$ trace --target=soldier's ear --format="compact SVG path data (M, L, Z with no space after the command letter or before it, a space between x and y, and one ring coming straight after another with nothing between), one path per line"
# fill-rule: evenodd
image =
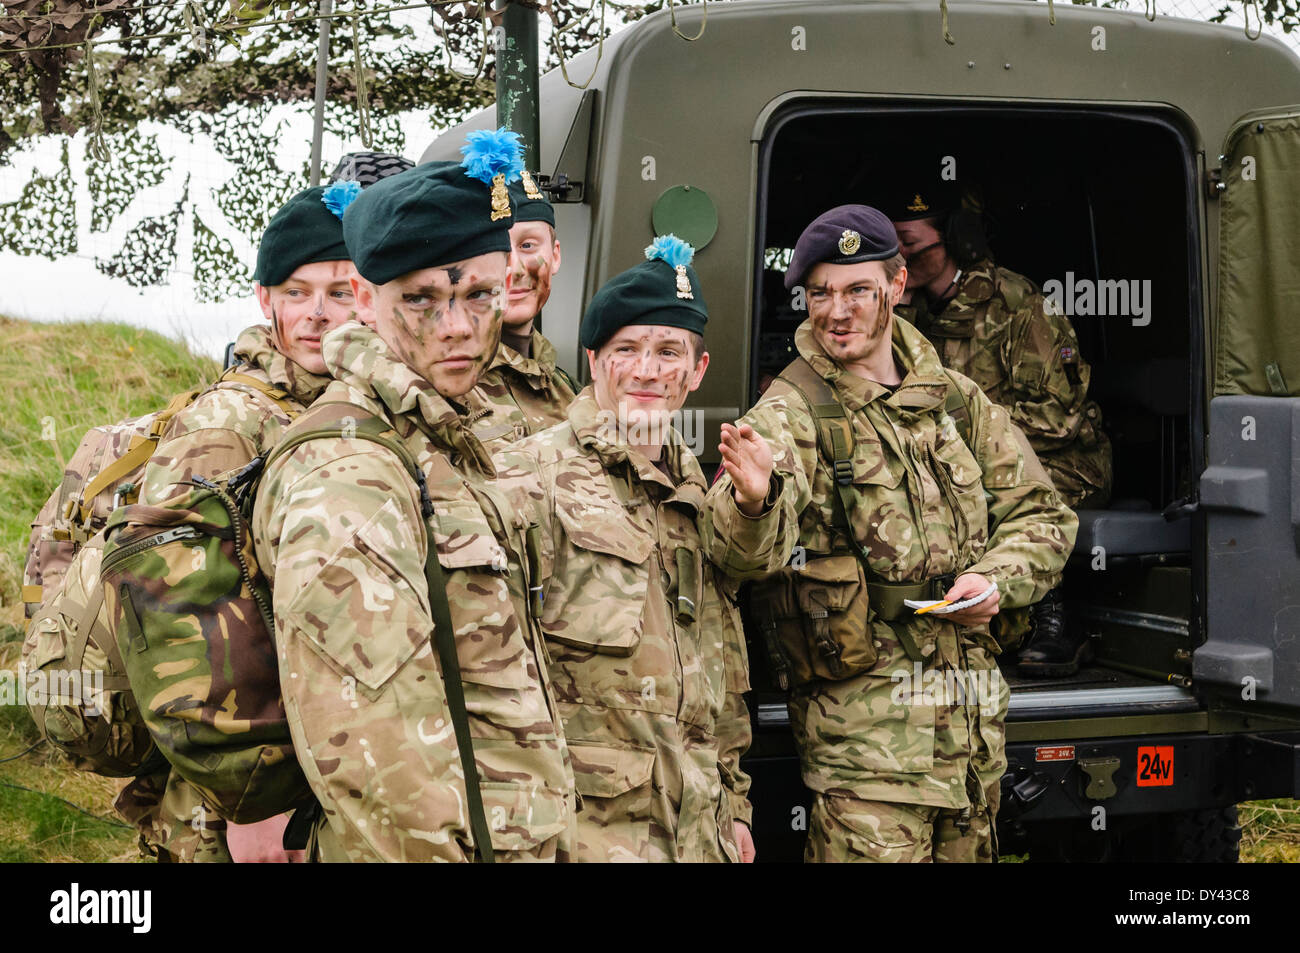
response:
M375 327L375 289L373 285L358 274L354 273L350 278L358 320L371 327Z
M562 257L561 254L561 245L558 239L554 235L554 230L552 230L553 240L553 245L552 268L551 266L552 275L556 274L560 271Z
M273 317L270 296L270 290L259 283L254 283L254 289L256 298L265 318L268 322L273 322Z
M890 303L891 309L897 305L906 289L906 284L908 275L906 265L901 266L891 282L890 291Z
M709 353L702 349L697 357L689 388L690 393L696 391L699 387L709 364L710 358Z

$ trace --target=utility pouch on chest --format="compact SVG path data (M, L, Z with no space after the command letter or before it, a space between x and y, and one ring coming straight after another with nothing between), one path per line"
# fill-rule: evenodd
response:
M868 589L861 565L853 555L814 558L799 568L788 567L748 589L751 616L762 631L783 689L817 680L844 680L870 669L878 657L868 622Z

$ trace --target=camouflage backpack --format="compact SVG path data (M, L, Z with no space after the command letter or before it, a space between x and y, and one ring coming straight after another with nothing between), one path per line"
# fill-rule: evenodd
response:
M248 527L251 503L263 462L260 456L242 469L210 480L196 475L188 482L192 488L160 505L136 504L114 511L104 532L104 553L101 571L106 623L149 735L176 772L193 786L221 817L246 824L280 814L304 802L311 793L295 757L280 692L268 584L257 563Z
M242 469L212 481L195 477L194 489L159 506L133 505L114 512L106 529L102 574L108 620L148 731L169 762L223 818L242 824L264 819L308 803L312 792L295 756L280 690L269 585L257 564L248 525L264 464L314 438L344 435L381 444L398 456L419 489L425 523L433 515L422 473L386 422L351 404L315 404L310 412L311 428L299 429ZM467 801L477 845L492 844L484 813L436 545L430 537L426 570L452 718L467 783ZM481 859L491 861L491 851L479 848Z
M24 597L31 619L22 651L22 671L28 709L43 737L72 760L78 768L113 777L132 776L163 767L166 763L153 744L130 688L105 609L101 577L105 527L114 512L135 501L142 472L173 417L207 390L198 388L175 396L162 411L90 430L80 443L58 489L50 496L34 523L25 574ZM228 373L221 379L250 384L272 401L282 401L287 394L244 375Z

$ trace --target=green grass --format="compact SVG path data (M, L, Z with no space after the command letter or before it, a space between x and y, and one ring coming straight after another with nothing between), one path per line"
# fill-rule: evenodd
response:
M65 464L88 428L159 409L175 394L215 379L219 364L155 332L109 323L35 324L0 317L0 332L6 344L0 355L0 497L5 503L0 509L0 669L16 669L25 625L21 603L21 582L30 522L61 478ZM0 861L132 861L138 859L135 834L114 813L111 802L124 782L75 770L44 746L15 760L4 761L40 740L34 724L23 706L0 706ZM55 439L46 439L52 425Z
M213 379L219 370L217 361L191 353L185 346L154 332L111 323L34 324L0 317L0 332L6 344L0 351L0 486L5 504L0 511L0 604L11 605L19 601L22 568L30 521L59 480L65 464L87 429L161 408L175 394ZM45 439L52 425L55 440Z

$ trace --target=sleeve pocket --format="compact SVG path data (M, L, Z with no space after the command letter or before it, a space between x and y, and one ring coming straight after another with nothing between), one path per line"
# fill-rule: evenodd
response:
M429 643L432 624L422 597L382 553L396 541L381 542L383 534L377 523L393 505L390 500L379 513L341 545L288 606L283 624L295 628L332 665L373 693L380 690L416 651Z

